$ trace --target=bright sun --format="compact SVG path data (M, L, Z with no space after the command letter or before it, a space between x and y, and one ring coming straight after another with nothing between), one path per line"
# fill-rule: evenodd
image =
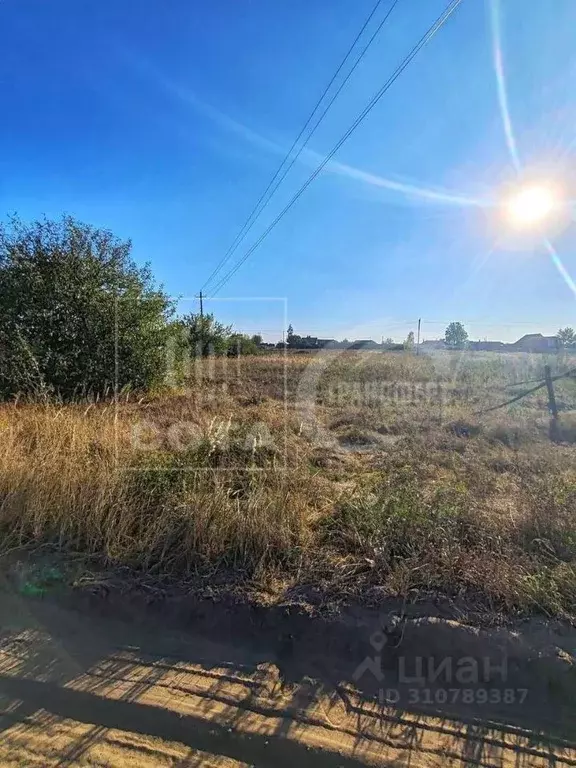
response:
M506 209L509 220L518 227L528 227L540 224L549 216L556 204L556 199L554 194L550 188L543 186L527 186L514 193L507 202Z

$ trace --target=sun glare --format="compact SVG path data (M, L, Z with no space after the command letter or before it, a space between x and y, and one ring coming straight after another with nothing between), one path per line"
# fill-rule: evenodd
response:
M550 215L556 204L556 198L553 192L550 188L543 186L529 186L516 191L507 202L506 209L509 220L515 225L519 227L528 227L535 226L545 221Z

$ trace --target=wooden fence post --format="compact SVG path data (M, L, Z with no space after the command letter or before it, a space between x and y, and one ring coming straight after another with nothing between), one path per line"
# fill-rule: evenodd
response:
M554 421L557 421L558 417L558 411L555 396L552 379L550 365L545 365L544 369L546 385L548 394L548 407Z

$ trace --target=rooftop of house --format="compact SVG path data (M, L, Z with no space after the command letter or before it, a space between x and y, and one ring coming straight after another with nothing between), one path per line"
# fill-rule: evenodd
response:
M516 343L521 342L519 341L532 340L541 339L546 338L540 333L534 333L530 334L526 334L519 339Z

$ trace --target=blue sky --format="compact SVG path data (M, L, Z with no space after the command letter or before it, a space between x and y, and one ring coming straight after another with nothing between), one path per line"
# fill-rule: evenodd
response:
M502 98L507 106L522 178L545 174L567 190L573 182L576 145L575 46L576 2L570 0L501 0L493 6L483 0L464 0L459 10L406 70L330 164L211 304L217 315L243 329L277 337L284 324L284 303L257 299L285 296L288 317L297 332L354 337L404 336L422 316L424 339L439 336L449 320L464 320L472 337L512 340L525 332L553 333L560 325L575 324L575 294L567 283L566 273L576 276L576 229L572 221L551 234L565 273L564 278L540 240L512 238L492 205L469 205L469 200L490 204L517 178L502 118ZM151 262L154 273L172 295L193 297L226 251L372 7L375 0L212 0L208 2L132 0L5 0L0 5L3 48L0 63L3 114L0 123L0 214L16 211L24 218L67 212L133 240L135 259ZM233 259L239 258L283 207L443 8L446 0L400 0L391 17L283 185ZM497 90L491 10L497 18L505 92ZM373 23L378 24L391 0L385 0Z

